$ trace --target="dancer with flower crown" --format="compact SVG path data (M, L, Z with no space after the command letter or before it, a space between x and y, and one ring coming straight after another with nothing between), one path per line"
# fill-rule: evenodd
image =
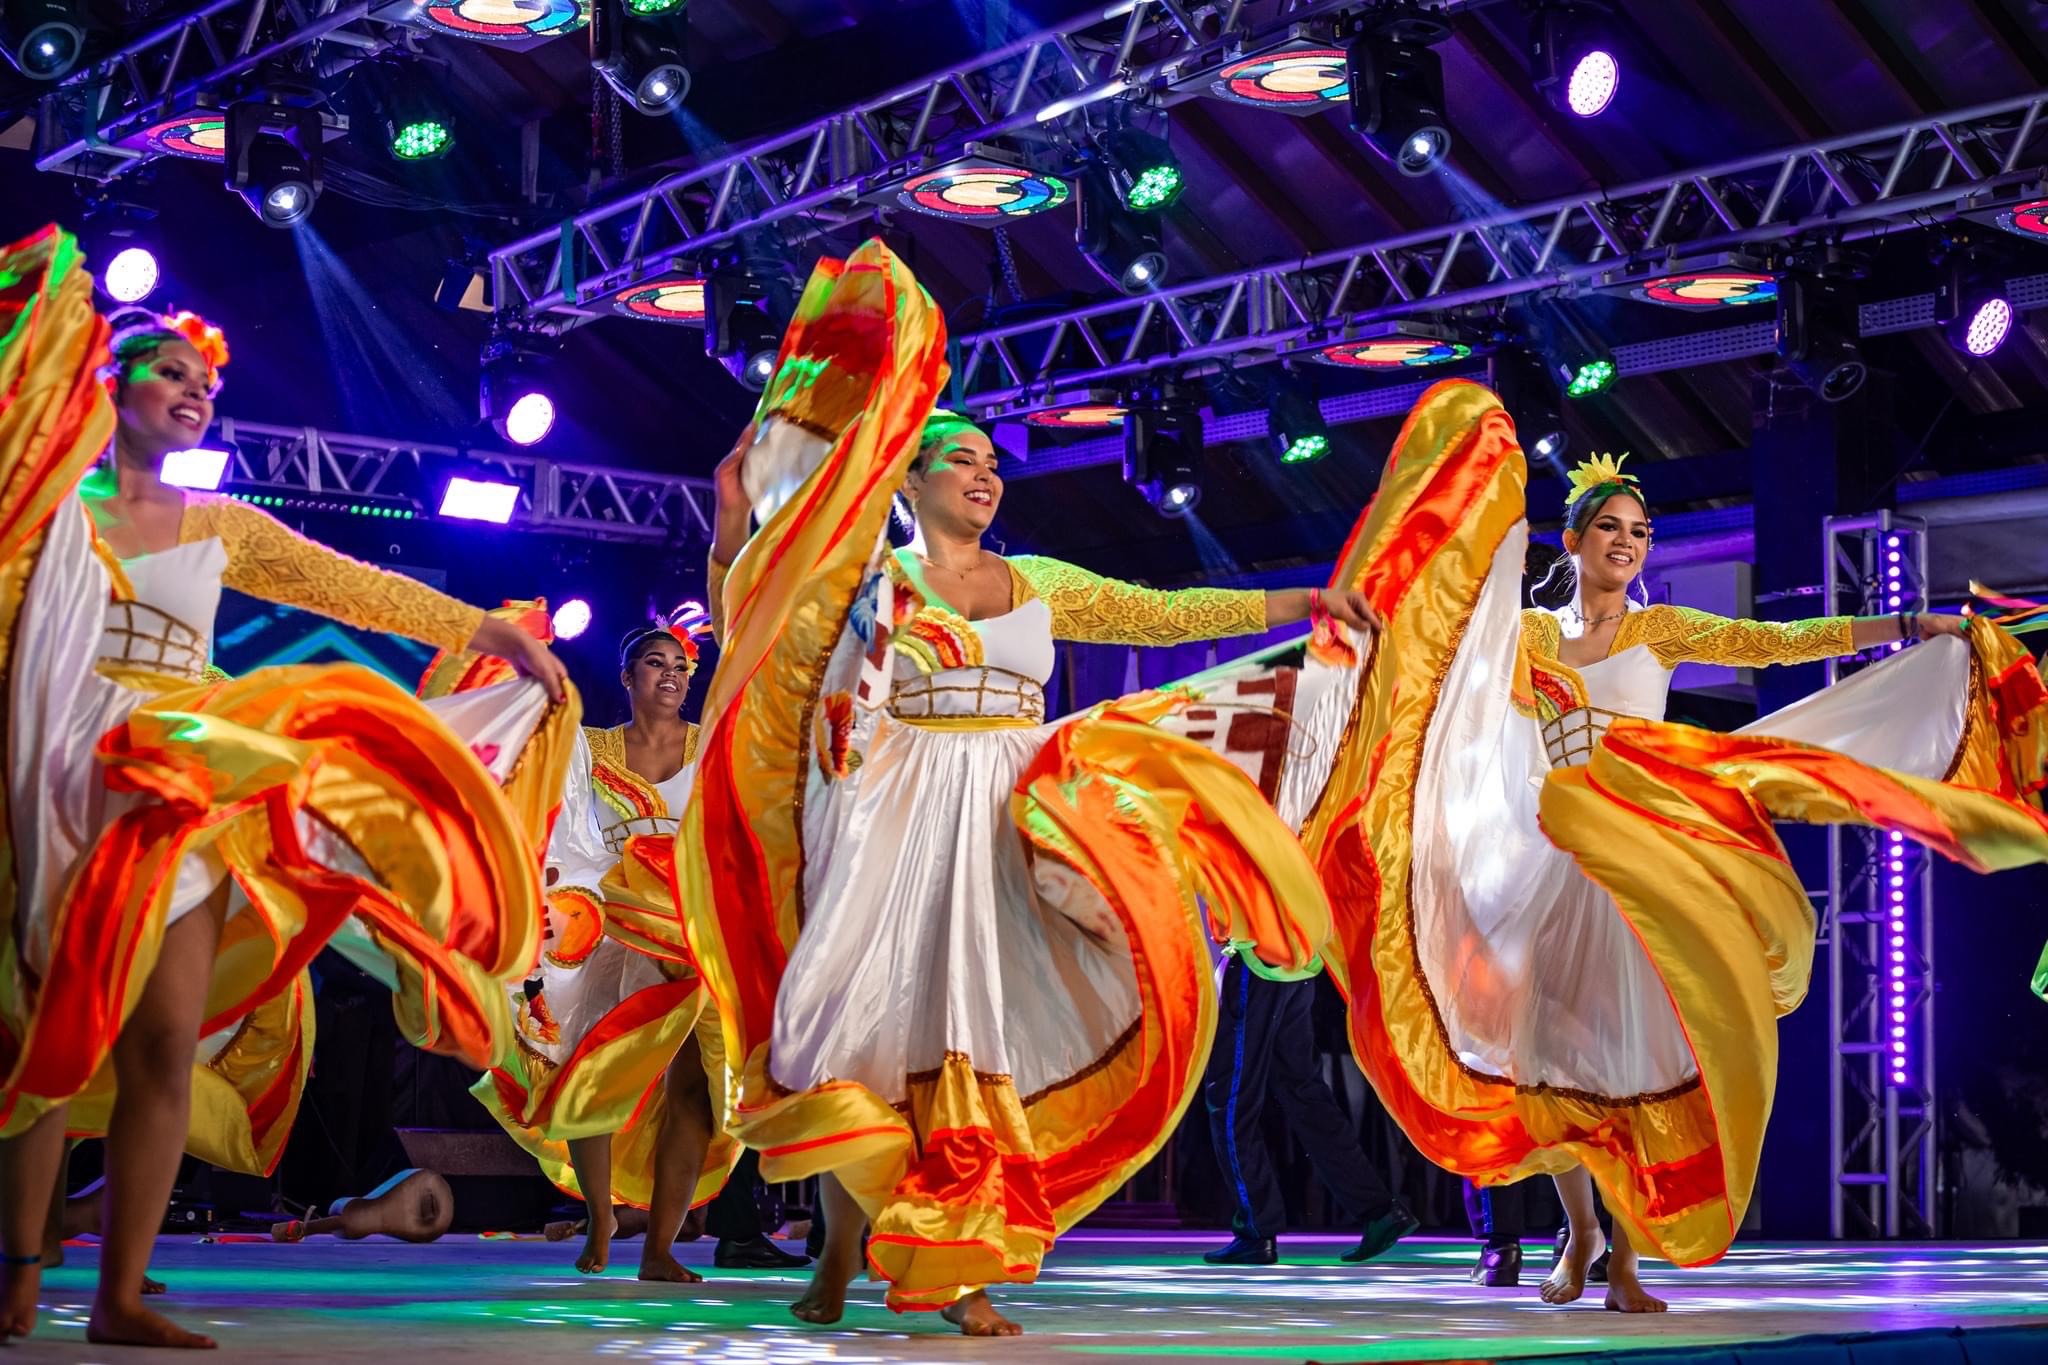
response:
M670 888L674 832L693 780L699 728L680 713L699 660L699 645L687 625L659 623L632 630L620 644L619 675L632 709L630 722L607 729L585 726L579 738L547 856L549 929L532 990L517 994L519 1053L478 1080L472 1092L558 1187L586 1202L585 1240L576 1265L585 1274L603 1274L617 1227L613 1201L649 1211L638 1278L688 1284L702 1279L674 1257L673 1244L689 1208L717 1196L741 1149L719 1126L726 1107L720 1032L688 957ZM464 691L495 680L496 661L434 660L422 682L422 696ZM509 604L503 614L543 638L550 630L545 603ZM784 1267L806 1262L767 1247Z
M275 1065L214 1070L192 1059L243 1047L239 1023L301 988L306 963L354 917L388 970L402 1032L415 1043L487 1067L509 1053L514 1032L504 987L530 970L540 932L537 844L558 798L578 710L559 661L528 634L412 580L359 563L305 539L248 504L166 485L160 464L206 430L227 349L221 334L190 315L128 317L112 332L91 310L91 282L71 238L53 227L0 253L0 680L8 700L0 986L0 1339L33 1328L45 1219L69 1130L108 1135L101 1278L87 1333L92 1341L194 1347L214 1344L144 1308L139 1293L194 1113L216 1113L244 1168L282 1135L303 1078L308 1020L283 1014L277 1039L257 1030ZM217 683L204 675L222 587L443 646L500 654L533 676L427 710L382 678L354 665L298 665ZM110 463L84 480L112 437Z
M995 448L970 421L931 409L944 380L944 324L906 267L877 242L814 274L757 419L721 470L712 591L725 623L695 790L678 839L682 905L693 953L716 999L741 1087L735 1127L774 1179L823 1174L828 1241L798 1318L836 1322L869 1224L866 1258L896 1310L937 1310L968 1335L1016 1334L984 1288L1032 1280L1057 1235L1108 1197L1158 1150L1199 1083L1216 1017L1207 935L1287 978L1312 972L1325 934L1314 871L1264 793L1225 758L1160 722L1192 713L1190 694L1148 694L1048 725L1043 694L1055 639L1164 643L1254 632L1311 615L1371 627L1357 592L1151 591L1038 557L1005 558L981 547L1003 489ZM882 536L899 486L912 498L922 536L917 553L891 554Z
M1436 509L1404 562L1419 568L1373 588L1391 642L1363 703L1377 761L1369 791L1322 852L1336 927L1332 963L1346 965L1353 1049L1389 1109L1425 1156L1484 1185L1552 1173L1570 1214L1570 1241L1542 1296L1555 1304L1576 1299L1601 1248L1592 1181L1616 1215L1606 1306L1621 1311L1661 1311L1638 1277L1639 1248L1690 1265L1724 1253L1750 1201L1775 1078L1775 1018L1797 1005L1808 987L1815 927L1812 908L1771 827L1773 821L1869 823L1903 831L1978 871L2048 859L2048 825L2042 817L2044 691L2029 654L1992 623L1924 613L1766 623L1629 600L1654 543L1638 480L1604 456L1574 470L1565 539L1575 598L1562 611L1520 610L1526 469L1510 423L1492 393L1455 380L1432 388L1407 419L1379 500ZM1924 640L1820 694L1727 736L1662 722L1673 668L1687 661L1751 667L1817 660Z

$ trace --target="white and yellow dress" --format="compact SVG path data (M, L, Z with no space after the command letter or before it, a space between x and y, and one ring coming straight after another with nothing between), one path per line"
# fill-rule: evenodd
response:
M280 1153L311 1052L304 966L348 925L382 959L403 1033L416 1044L488 1067L513 1045L505 985L529 972L540 937L538 847L570 752L576 705L550 706L537 683L519 681L430 710L379 676L349 664L266 669L234 681L209 681L205 665L222 587L450 648L466 644L482 620L479 610L305 540L255 508L215 495L189 494L175 548L119 563L102 546L76 489L113 432L113 406L98 378L108 341L72 240L52 228L6 251L0 309L9 342L0 359L0 628L7 690L6 893L0 901L0 1133L12 1135L66 1101L74 1134L102 1132L113 1093L109 1051L149 975L165 928L233 880L194 1078L193 1152L220 1165L264 1171Z
M1814 913L1772 822L1861 822L1899 830L1980 871L2048 858L2048 826L2041 817L2043 691L2029 655L1991 623L1905 651L1837 686L1728 735L1662 722L1673 668L1685 660L1758 667L1852 653L1850 617L1782 624L1728 620L1670 605L1633 611L1620 624L1607 657L1576 670L1558 662L1567 619L1520 609L1526 470L1507 415L1485 389L1453 380L1428 392L1405 425L1365 536L1363 585L1388 624L1388 645L1365 690L1357 741L1375 754L1367 792L1321 846L1336 927L1331 957L1348 991L1353 1049L1389 1110L1425 1156L1484 1185L1586 1165L1641 1246L1684 1265L1714 1260L1728 1247L1751 1196L1775 1082L1776 1020L1805 996L1814 948Z
M833 1171L869 1217L869 1261L898 1309L937 1309L979 1286L1031 1280L1055 1237L1120 1187L1171 1133L1201 1074L1214 1025L1211 932L1285 973L1310 971L1327 926L1312 867L1256 786L1226 759L1151 722L1186 708L1186 696L1152 694L1049 725L1043 696L1056 638L1162 643L1264 629L1261 595L1204 590L1171 595L1111 582L1049 559L1013 559L1011 610L975 623L955 613L881 537L943 375L943 324L907 270L877 243L814 275L764 402L744 476L761 528L713 592L726 623L693 796L678 839L682 905L693 953L717 1002L740 1087L735 1128L775 1180Z
M687 954L672 896L674 834L694 778L698 728L690 727L684 767L662 783L649 782L627 766L623 727L583 729L547 854L549 930L538 971L517 1000L520 1051L516 1065L494 1068L471 1091L565 1193L581 1197L566 1143L584 1137L612 1134L611 1180L613 1201L645 1208L652 1200L655 1154L664 1124L663 1075L681 1047L694 1036L703 1050L714 1124L722 1122L727 1102L721 1032ZM716 1131L690 1201L699 1205L717 1196L741 1150L734 1138Z

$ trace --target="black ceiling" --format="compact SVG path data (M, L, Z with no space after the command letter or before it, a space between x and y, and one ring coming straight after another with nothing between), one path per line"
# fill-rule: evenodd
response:
M146 230L171 276L164 300L206 311L227 326L236 353L221 411L245 418L425 439L490 439L475 427L476 354L488 320L435 307L431 297L447 263L737 141L794 126L1027 31L1100 6L873 0L693 0L689 7L693 92L677 118L621 117L618 149L598 117L582 34L520 53L438 37L402 72L383 63L331 84L359 130L329 155L358 168L353 199L331 181L308 230L264 229L205 163L161 160L116 187L159 212ZM1504 2L1460 13L1442 50L1456 169L1477 194L1508 206L2048 87L2048 4L2019 0L1642 0L1617 6L1629 50L1622 101L1597 121L1558 115L1531 87L1523 6ZM1390 175L1332 113L1300 120L1197 99L1172 110L1171 138L1191 181L1167 234L1180 279L1297 257L1453 217L1444 182ZM751 398L702 353L699 332L617 319L578 329L564 343L563 421L543 449L566 459L707 473L751 409ZM1967 363L1931 331L1872 339L1887 418L1926 469L2048 456L2048 438L2007 432L1988 455L1982 422L2048 399L2048 335L2041 320L1987 362ZM1246 564L1326 557L1372 486L1392 424L1340 426L1329 460L1283 471L1252 451L1216 460L1203 516L1229 558ZM1171 578L1220 553L1156 518L1107 466L1013 482L1003 522L1017 541L1129 573ZM1675 457L1745 446L1772 393L1755 360L1629 379L1571 415L1576 436L1597 446ZM879 223L964 332L1009 300L991 233L895 214ZM459 147L448 159L407 168L390 162L360 122L368 87L397 79L424 80L455 109ZM35 174L26 152L0 150L0 229L14 236L52 218L83 229L89 251L105 259L104 218L86 223L75 179ZM1009 229L1025 296L1105 294L1073 246L1071 216L1051 213ZM1925 270L1927 242L1905 232L1869 259L1877 281ZM522 124L535 127L538 203L520 201ZM1598 303L1578 305L1596 330L1623 326ZM29 108L19 82L0 88L0 108ZM785 245L798 260L822 249L815 241Z

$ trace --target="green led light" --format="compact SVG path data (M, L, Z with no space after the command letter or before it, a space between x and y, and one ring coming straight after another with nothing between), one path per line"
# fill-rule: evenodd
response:
M1164 207L1176 199L1183 186L1183 174L1176 165L1163 164L1149 167L1133 183L1127 197L1127 206L1134 211L1148 211Z
M393 156L400 160L411 161L427 159L440 155L448 150L453 141L452 131L446 123L435 119L422 119L405 124L394 131L390 146Z
M686 0L627 0L627 8L632 12L639 15L656 15L665 14L681 8Z
M1567 388L1566 395L1571 398L1578 398L1601 392L1610 386L1616 376L1616 368L1613 362L1608 360L1594 360L1580 367Z
M1312 434L1292 441L1282 455L1280 460L1285 464L1294 464L1310 462L1321 458L1327 453L1329 446L1329 437L1319 434Z

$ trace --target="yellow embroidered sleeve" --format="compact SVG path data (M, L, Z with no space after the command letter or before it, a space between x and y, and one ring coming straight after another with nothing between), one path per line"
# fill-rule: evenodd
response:
M1561 626L1556 616L1540 609L1531 608L1521 611L1522 646L1535 658L1557 660L1561 647Z
M1724 618L1690 608L1659 605L1640 612L1644 642L1666 668L1685 662L1747 667L1807 663L1854 653L1852 617L1823 617L1791 622L1773 622Z
M1167 645L1257 633L1266 630L1266 594L1260 591L1204 588L1162 591L1105 578L1061 561L1039 556L1022 556L1008 561L1052 611L1054 638L1087 643Z
M260 509L228 497L194 499L186 509L181 537L185 542L218 536L228 556L225 586L270 602L301 608L359 628L395 634L453 652L466 649L484 620L484 612L410 578L363 563L294 532Z
M725 642L725 605L724 598L725 586L730 566L719 563L714 557L707 560L707 602L714 642L722 648Z

